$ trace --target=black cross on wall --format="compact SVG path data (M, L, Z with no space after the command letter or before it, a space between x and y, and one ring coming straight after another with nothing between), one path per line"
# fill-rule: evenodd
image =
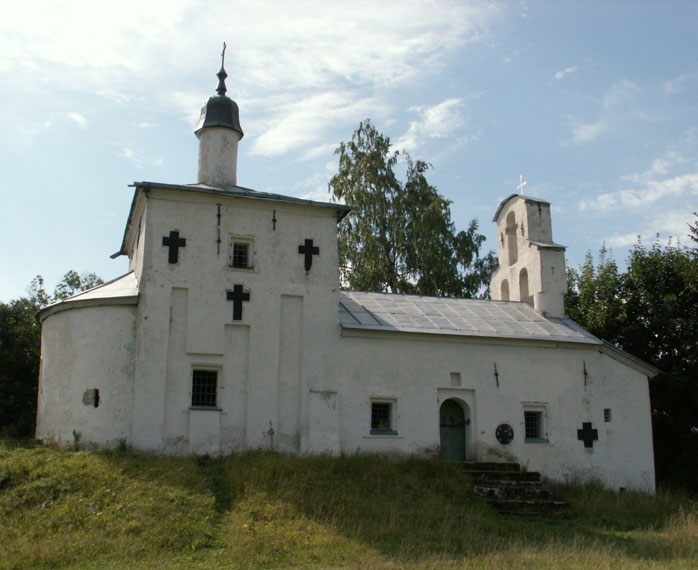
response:
M243 301L250 301L250 294L243 292L243 285L235 284L232 291L228 290L226 293L226 299L229 301L233 301L233 320L242 320Z
M179 235L179 231L170 231L169 237L165 236L162 239L162 245L169 247L168 259L168 263L174 264L178 262L178 251L179 247L186 247L186 239L180 238Z
M578 440L583 441L585 448L593 448L593 442L598 439L598 429L592 429L592 422L583 422L583 428L577 430L577 434Z
M298 253L305 255L304 263L305 271L309 271L312 265L313 255L319 255L319 247L313 245L313 239L304 239L304 245L298 245Z

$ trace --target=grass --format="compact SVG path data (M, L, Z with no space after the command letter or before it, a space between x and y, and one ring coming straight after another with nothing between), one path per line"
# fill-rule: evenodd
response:
M365 569L440 568L698 568L698 507L685 496L661 492L655 497L629 492L618 494L593 485L559 487L571 506L567 512L551 518L527 519L498 515L470 491L466 475L456 466L418 459L394 463L378 456L298 457L266 452L252 452L221 458L136 455L120 452L64 451L0 441L0 569L49 568L360 568Z

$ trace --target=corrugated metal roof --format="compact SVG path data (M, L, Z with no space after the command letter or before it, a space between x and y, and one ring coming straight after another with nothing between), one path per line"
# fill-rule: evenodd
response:
M583 329L569 318L544 318L526 303L516 302L444 298L349 291L340 291L340 321L343 328L468 336L543 340L593 344L602 344L600 340Z

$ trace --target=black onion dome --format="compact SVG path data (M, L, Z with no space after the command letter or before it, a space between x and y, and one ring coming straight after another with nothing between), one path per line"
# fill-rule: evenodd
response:
M225 80L228 76L224 68L224 60L226 45L224 42L221 56L222 60L221 68L217 74L219 81L217 89L218 96L210 97L206 105L202 107L200 119L195 132L197 135L200 130L210 127L216 127L229 128L238 132L241 139L244 135L240 125L238 105L231 99L225 95L227 89L225 84Z
M239 108L235 101L224 95L210 97L206 105L202 107L200 120L194 133L197 133L204 128L213 127L218 127L229 128L238 132L242 138L244 134L240 125L239 116Z

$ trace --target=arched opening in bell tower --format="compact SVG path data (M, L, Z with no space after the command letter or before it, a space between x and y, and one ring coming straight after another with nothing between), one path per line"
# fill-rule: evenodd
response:
M501 300L506 301L510 301L509 284L508 282L505 278L501 283L501 292L500 296Z
M507 215L505 233L507 237L506 241L506 245L508 252L508 260L510 266L517 262L518 258L517 238L516 231L516 220L514 212L511 212Z
M533 305L532 299L529 295L529 285L527 269L523 268L520 272L519 277L519 283L520 301Z

